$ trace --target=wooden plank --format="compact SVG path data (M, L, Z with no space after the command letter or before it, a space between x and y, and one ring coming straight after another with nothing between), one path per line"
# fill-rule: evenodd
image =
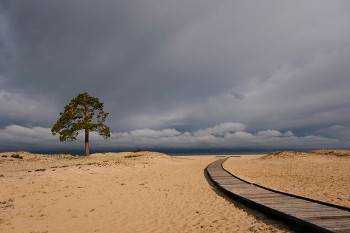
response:
M306 218L310 220L317 219L349 219L350 217L350 215L345 215L344 213L340 212L328 212L322 213L324 212L320 212L316 213L312 213L318 216L308 216L308 214L306 213L302 213L300 216L304 218Z
M222 168L222 163L228 159L224 158L214 162L207 167L207 171L212 180L217 183L219 187L245 200L255 204L260 207L263 207L275 211L275 213L288 217L314 228L325 232L348 233L350 232L350 211L345 210L303 199L296 197L283 194L272 190L268 190L243 181L233 176Z
M230 184L221 184L221 186L229 188L232 188L237 189L242 188L242 189L251 187L253 185L251 185L244 183L234 183Z
M242 181L237 180L233 180L232 177L225 177L219 176L221 177L213 176L214 179L215 177L215 181L219 183L222 181L229 181L234 182L238 184L242 183Z
M287 204L281 203L276 204L270 203L272 204L267 205L271 208L278 210L284 211L288 211L288 213L294 213L292 212L299 213L303 212L322 211L329 211L329 210L318 207L312 205L304 206L306 205L301 206L300 204L296 203L285 203ZM343 212L344 214L347 212ZM336 211L335 209L334 211Z

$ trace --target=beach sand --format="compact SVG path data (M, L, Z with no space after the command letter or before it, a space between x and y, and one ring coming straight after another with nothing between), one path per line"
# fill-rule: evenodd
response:
M24 152L12 153L0 153L0 232L47 232L51 233L58 232L291 232L298 232L295 228L269 216L247 207L233 200L214 186L207 176L204 170L208 164L219 158L215 156L194 156L172 157L152 152L94 154L88 157L37 155ZM244 155L238 158L230 158L224 166L233 173L255 182L278 189L280 183L289 183L286 178L294 177L294 173L279 172L288 168L280 165L287 162L295 165L292 159L275 158L263 159L261 155ZM333 179L325 178L324 183L328 183L320 193L327 193L336 204L348 205L349 189L344 182L344 190L336 190L336 199L328 189L339 185L333 182L338 174L343 178L341 165L349 167L349 159L337 157L341 162L331 166L339 173L332 172ZM291 183L291 191L301 190L297 180L295 184ZM301 173L306 171L304 165L299 165ZM23 156L23 159L10 157L13 155ZM346 201L338 203L338 196ZM300 159L298 164L303 164L304 160ZM332 159L324 158L331 164ZM271 171L277 172L276 178ZM279 169L272 169L276 164ZM267 173L265 166L269 166Z
M247 181L280 191L342 206L350 207L350 151L346 150L320 150L311 152L297 152L293 151L281 152L274 152L267 156L251 160L239 160L232 157L224 163L224 168L239 177Z

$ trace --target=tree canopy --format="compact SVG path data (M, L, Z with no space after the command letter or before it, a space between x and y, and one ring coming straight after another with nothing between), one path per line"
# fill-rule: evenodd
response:
M70 104L65 106L64 112L60 112L61 117L57 120L56 124L52 127L51 131L54 136L59 132L59 137L60 141L71 141L76 140L80 130L85 130L85 155L89 155L89 133L95 131L99 131L99 135L103 136L106 140L110 135L110 129L104 123L105 119L109 113L105 113L103 110L104 103L100 103L98 98L93 97L89 96L87 92L80 94L75 98L71 100Z

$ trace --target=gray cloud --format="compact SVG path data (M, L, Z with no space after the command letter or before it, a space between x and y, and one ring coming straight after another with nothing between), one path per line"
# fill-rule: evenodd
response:
M297 137L290 131L284 133L274 130L269 130L257 132L256 135L240 130L244 125L230 122L192 132L180 132L173 129L154 130L148 129L141 129L128 132L111 133L111 137L105 140L95 132L91 133L91 149L110 150L115 150L129 148L144 148L148 149L157 148L200 148L204 149L213 148L228 148L232 149L239 148L261 148L265 149L291 147L307 149L317 148L343 147L347 145L339 140L326 138L319 136L311 136ZM6 150L16 147L21 150L50 150L59 148L64 151L72 149L76 150L84 146L83 136L78 137L78 140L73 142L59 142L58 137L52 136L50 128L36 127L24 127L17 125L10 125L0 131L0 146ZM17 141L21 141L20 145Z
M137 132L144 129L159 131L173 129L180 134L162 140L185 138L184 132L209 132L208 140L213 139L208 145L222 145L223 135L212 135L213 130L226 122L238 122L246 126L240 134L251 138L252 145L262 139L258 132L264 132L265 136L278 132L284 135L269 142L299 144L291 140L312 140L305 137L329 138L346 141L350 137L349 104L350 70L348 63L350 59L350 3L346 1L256 1L244 2L178 1L167 2L151 1L106 1L100 2L89 0L34 1L1 1L3 7L0 11L0 127L4 128L13 124L24 127L49 127L55 123L64 106L79 93L87 91L105 103L105 110L110 113L106 123L115 132ZM344 129L332 129L339 125ZM289 131L295 135L285 135Z
M40 125L44 127L49 127L52 123L52 119L60 115L58 110L57 112L54 104L56 102L47 95L45 96L39 95L31 95L30 99L26 94L18 92L16 93L0 89L0 117L1 119L0 124L1 128L10 124L15 124L36 125L40 122Z
M237 92L232 92L230 93L235 99L242 100L246 97L242 94Z

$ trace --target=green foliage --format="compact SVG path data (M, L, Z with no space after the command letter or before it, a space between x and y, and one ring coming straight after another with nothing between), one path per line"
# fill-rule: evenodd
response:
M61 117L58 119L56 124L52 127L51 131L54 136L59 132L60 137L60 141L71 141L76 140L79 130L88 130L86 132L99 131L99 135L103 136L106 140L110 135L110 129L104 124L105 118L110 114L103 111L103 103L100 103L98 98L92 97L85 93L80 94L75 98L71 100L70 104L66 105L64 111L60 113Z
M18 154L14 154L10 156L13 158L22 159L24 158Z
M135 152L133 153L139 152L146 151L148 150L139 149L135 149L137 150L130 150L126 152Z

